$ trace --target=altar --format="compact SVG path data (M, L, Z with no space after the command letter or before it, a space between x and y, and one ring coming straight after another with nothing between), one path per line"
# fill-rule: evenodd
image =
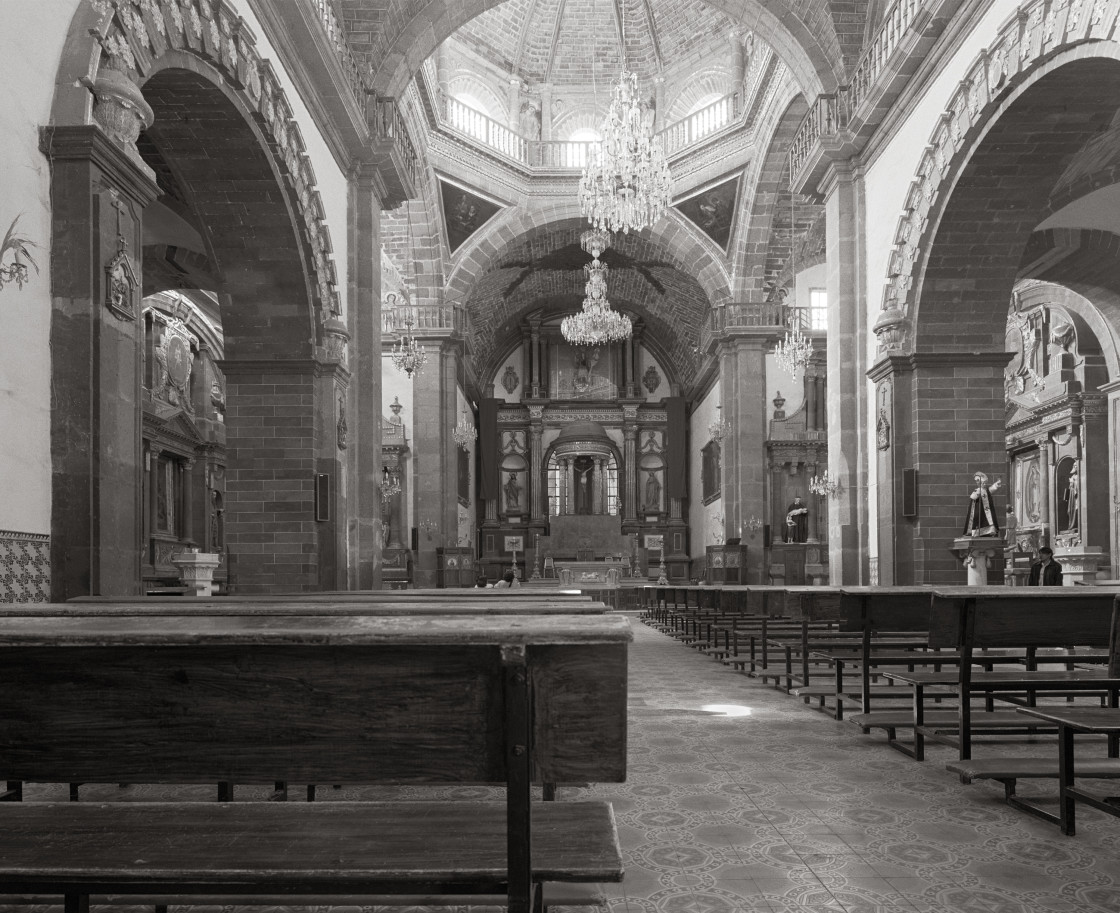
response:
M579 588L583 587L602 588L614 588L619 586L623 575L624 564L617 560L595 561L569 561L556 559L556 567L561 587Z

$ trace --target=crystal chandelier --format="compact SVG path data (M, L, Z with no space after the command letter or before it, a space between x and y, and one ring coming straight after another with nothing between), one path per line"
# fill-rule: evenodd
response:
M830 479L828 471L826 469L822 476L813 475L809 482L809 491L821 497L833 497L838 494L840 488L840 484L838 480Z
M404 320L405 330L391 354L392 362L398 371L403 371L411 379L414 373L419 374L427 360L427 355L423 346L419 344L412 334L413 320L410 314Z
M708 425L710 439L718 443L721 442L724 435L730 433L730 424L720 418L721 405L717 405L717 419Z
M566 340L574 344L595 346L628 338L632 332L631 318L612 310L606 297L606 281L608 266L599 260L599 255L609 246L610 236L606 230L592 229L581 234L581 245L594 259L584 267L587 277L582 311L564 318L561 326L562 334Z
M777 343L774 353L778 366L788 373L794 376L803 371L809 363L813 352L812 340L802 334L798 326L791 330L787 330L785 338Z
M596 228L627 233L630 229L639 230L656 222L669 203L671 194L671 177L660 139L652 135L652 114L639 97L637 73L626 71L625 65L613 90L609 110L600 127L602 138L597 148L591 150L580 182L579 193L581 211Z
M477 436L475 426L467 418L466 410L462 411L463 418L455 427L452 433L453 438L458 446L465 451L469 451L471 444L476 440Z
M402 491L398 474L392 470L387 466L383 466L383 475L380 487L380 495L383 502L388 503Z

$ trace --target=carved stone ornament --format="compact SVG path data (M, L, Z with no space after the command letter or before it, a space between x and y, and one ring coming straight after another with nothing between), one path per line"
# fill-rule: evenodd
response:
M325 345L325 356L327 361L337 363L346 368L348 361L348 344L350 336L345 324L338 313L333 312L323 322L323 337Z
M878 346L880 354L905 353L910 347L910 327L902 312L896 309L890 309L882 311L873 329L878 341Z
M134 321L137 315L139 282L126 248L122 247L106 266L106 307L119 319Z
M117 190L109 189L111 205L117 212L117 233L118 249L105 268L106 306L118 319L136 320L139 309L139 298L140 282L129 255L128 244L122 228L122 217L125 207Z
M512 395L520 384L520 380L516 371L512 365L507 365L501 381L508 395Z
M642 378L642 382L651 396L661 384L661 377L655 366L651 364L645 372Z
M125 73L115 67L112 62L116 58L109 58L110 63L103 63L99 68L96 80L83 79L82 83L94 94L93 119L115 141L126 146L134 146L141 131L154 123L154 113L143 97L141 90Z
M880 409L876 427L876 433L877 449L881 451L886 451L890 449L890 441L891 427L885 410Z
M336 428L338 449L343 450L347 449L348 445L348 427L346 419L346 401L344 392L338 395L338 418Z

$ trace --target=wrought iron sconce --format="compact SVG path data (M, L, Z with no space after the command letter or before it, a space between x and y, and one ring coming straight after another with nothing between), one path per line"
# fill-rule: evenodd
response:
M822 497L833 498L837 496L841 488L839 480L831 479L827 469L822 476L814 476L810 479L809 486L809 491Z
M753 539L757 531L764 525L762 520L756 516L752 516L745 524L748 531L749 537Z
M431 518L426 518L420 522L420 526L424 531L427 539L430 541L434 532L438 529L439 525L437 521Z

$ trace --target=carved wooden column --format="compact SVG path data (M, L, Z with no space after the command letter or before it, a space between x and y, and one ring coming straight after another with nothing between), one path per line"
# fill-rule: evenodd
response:
M1052 535L1051 518L1053 514L1051 507L1054 496L1052 488L1054 449L1048 433L1038 438L1040 479L1039 486L1040 524L1042 528L1040 539L1040 544L1051 546Z
M572 513L573 495L573 484L571 460L565 457L562 461L562 483L560 487L560 493L561 501L559 513L565 515Z
M542 437L543 433L543 406L529 406L530 422L529 436L530 514L531 522L543 522L547 515L547 489L545 483L547 468L543 463Z
M638 504L637 493L638 488L637 449L637 427L633 420L636 416L636 409L632 419L631 410L627 409L624 427L624 458L625 464L623 470L624 490L623 503L623 519L627 521L636 521Z
M602 458L596 457L594 460L594 466L595 482L592 491L592 503L591 512L596 515L604 513L604 493L603 489L604 481L604 462Z

